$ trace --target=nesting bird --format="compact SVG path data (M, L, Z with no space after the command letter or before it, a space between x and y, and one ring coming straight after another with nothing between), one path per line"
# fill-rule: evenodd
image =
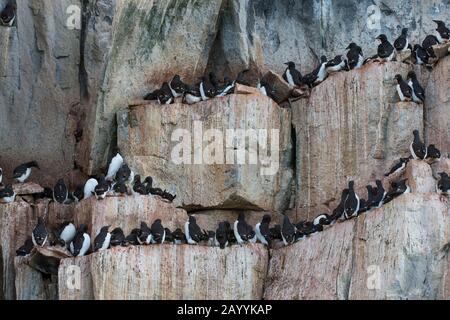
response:
M397 74L394 78L397 82L397 87L396 85L397 92L401 101L411 101L412 97L412 88L404 81L403 77L399 74Z
M16 16L16 6L14 2L15 1L9 0L8 2L0 14L0 21L1 25L10 27L13 26Z
M301 86L302 82L302 77L301 73L297 70L294 62L290 61L284 64L288 66L283 75L283 79L288 83L290 87Z
M364 62L364 58L362 50L359 46L352 42L349 45L346 49L348 50L347 55L348 66L350 70L354 69L358 69L361 68Z
M267 214L265 216L264 214L262 221L256 224L255 229L256 235L258 240L263 244L270 247L271 244L270 229L271 216Z
M63 179L59 179L53 190L53 197L54 201L59 203L62 204L66 203L68 200L69 194L67 186L65 184Z
M380 34L376 39L380 41L380 43L377 50L377 54L380 59L384 62L388 61L392 61L395 57L395 49L392 45L388 40L385 34Z
M105 226L103 227L102 227L98 235L95 237L94 242L94 252L107 250L109 248L112 235L109 231L110 226Z
M38 221L36 226L35 227L32 232L32 239L34 246L44 247L47 242L48 238L49 235L45 225L44 220L40 217L38 217Z
M348 194L344 207L344 215L345 219L350 219L353 217L357 216L360 206L360 202L359 198L354 189L354 181L350 181L348 185Z
M426 158L427 156L427 148L425 144L421 141L419 132L418 130L414 130L413 132L414 138L410 145L410 151L413 158L417 160L417 159L422 160Z
M440 43L448 42L450 38L450 29L448 29L443 21L437 20L432 20L437 24L437 28L436 30L438 33L438 38Z
M40 169L38 164L35 160L30 162L26 163L19 166L14 169L13 174L13 178L17 180L20 183L24 183L30 176L32 172L32 168L36 168Z
M0 191L0 202L3 203L11 203L15 201L15 198L16 194L12 186L13 185L7 185L2 189Z
M394 46L397 51L397 52L401 52L405 51L409 49L409 41L407 37L408 35L408 28L403 28L401 34L394 42Z
M412 90L412 100L417 103L421 103L422 104L425 100L425 91L421 85L420 84L414 71L410 71L407 76L408 82L408 84Z
M91 239L88 233L88 229L87 225L83 224L78 228L78 229L75 236L73 240L69 245L70 251L74 257L80 257L86 255L90 249L91 243Z

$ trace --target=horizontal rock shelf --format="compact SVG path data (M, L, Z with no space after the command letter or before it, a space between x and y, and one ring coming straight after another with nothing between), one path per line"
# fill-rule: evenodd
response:
M283 109L270 99L260 94L238 95L234 94L221 98L217 98L191 106L179 103L164 107L155 102L118 114L118 144L131 168L145 175L151 175L154 179L154 184L177 195L174 203L190 211L201 209L223 209L262 210L282 212L289 203L292 176L291 159L291 135L290 114L289 110ZM225 137L228 129L265 129L271 142L273 128L279 132L279 169L272 175L263 175L262 169L267 167L258 160L256 164L250 164L247 154L245 164L226 164ZM198 133L200 140L208 129L218 129L222 135L223 154L216 163L200 156L200 166L192 154L204 155L209 142L196 144L192 143ZM187 141L187 145L192 147L191 152L187 152L188 161L177 165L172 156L173 148L181 143ZM256 151L248 141L245 145L245 151ZM183 130L181 136L176 136L175 141L171 141L174 133L181 133L177 129ZM272 146L267 144L269 151Z
M446 204L442 202L437 194L424 193L420 194L406 194L384 206L356 219L335 225L321 233L288 247L273 251L270 262L264 298L268 300L274 299L450 299L450 288L448 284L448 275L450 271L450 262L448 258L450 235L450 216Z
M348 180L354 179L356 185L363 188L370 181L383 176L393 162L401 157L409 156L409 145L412 139L412 131L416 129L423 133L423 106L412 102L399 102L395 87L394 77L398 72L406 77L410 68L406 63L392 62L387 64L371 63L358 70L334 74L321 84L313 89L309 99L302 99L292 103L293 123L295 128L297 161L297 192L296 197L297 217L312 219L316 215L328 210L324 203L337 204L333 199L338 199Z
M159 245L155 246L124 248L117 248L85 257L66 259L62 260L59 272L59 299L63 300L96 299L100 300L133 299L141 300L146 299L227 299L231 300L254 299L261 299L268 262L268 251L261 245L234 246L223 250L217 248L183 245ZM79 270L80 280L74 280L78 272L73 270Z

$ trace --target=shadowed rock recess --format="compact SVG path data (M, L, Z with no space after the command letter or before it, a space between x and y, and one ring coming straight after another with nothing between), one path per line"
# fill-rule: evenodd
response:
M447 51L438 52L442 58L431 68L399 62L369 63L358 70L335 73L310 91L292 90L278 77L291 59L303 73L310 72L320 56L341 54L352 40L359 44L367 57L375 54L374 37L385 32L392 41L406 24L415 42L436 29L432 19L450 21L449 0L425 1L383 1L373 8L374 0L352 1L185 0L17 0L17 20L12 27L0 27L0 167L4 169L4 182L12 182L11 173L18 164L37 159L42 170L33 170L30 183L14 187L18 195L14 203L0 205L0 299L41 300L192 299L450 299L450 220L448 198L436 193L436 180L440 171L450 173L450 57ZM294 222L314 219L319 213L332 212L349 180L354 180L357 194L366 199L366 185L379 178L387 190L391 182L407 177L411 192L350 221L338 222L285 248L277 245L270 249L260 244L236 245L221 249L204 245L161 245L118 247L74 259L64 249L36 248L27 257L16 257L16 251L30 236L38 217L43 217L49 230L66 221L87 225L93 240L103 226L121 227L127 235L143 221L150 224L157 218L172 231L183 227L191 214L203 230L215 230L220 221L234 222L241 212L253 227L267 213L272 219L271 226L282 223L285 214ZM154 196L108 196L100 202L93 198L66 206L31 196L62 178L72 188L88 176L105 171L108 157L117 146L128 165L144 178L151 175L155 185L177 196L172 204ZM233 77L248 67L252 78L265 76L277 82L280 105L255 89L241 85L236 93L191 105L177 101L169 106L139 99L178 73L186 83L197 83L199 77L210 71ZM226 162L226 133L226 129L269 130L267 150L246 140L241 149L278 161L274 174L262 174L271 163L242 164L236 163L208 164L205 154ZM403 172L393 177L383 176L400 157L409 157L413 130L418 130L427 145L434 144L441 150L442 160L431 164L421 160L410 160ZM426 92L425 104L399 101L393 76L414 70ZM209 139L193 136L198 125L204 133L213 128L223 137L224 154L208 154ZM183 142L192 150L191 163L174 163L174 149ZM278 130L278 152L271 154L271 129ZM368 28L368 17L380 15L380 28ZM295 101L285 97L298 92Z

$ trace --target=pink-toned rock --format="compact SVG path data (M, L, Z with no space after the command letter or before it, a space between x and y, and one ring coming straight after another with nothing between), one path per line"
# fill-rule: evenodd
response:
M169 299L231 299L235 300L250 299L261 299L263 295L264 278L266 274L268 262L268 250L261 245L232 246L223 250L210 247L182 245L160 245L156 246L142 246L126 248L116 248L81 258L74 258L62 260L59 272L59 300L85 299L108 300L129 300L133 299L142 300ZM72 283L74 266L81 270L78 288Z
M424 161L420 160L415 160L413 159L408 162L404 176L404 178L408 178L408 184L411 188L411 192L415 193L419 193L436 192L436 181L433 177L433 174L430 165Z
M450 54L450 42L449 42L433 46L433 50L435 54L438 59L441 59Z
M268 71L263 77L264 80L271 85L275 93L274 96L274 100L279 104L280 104L286 101L290 98L292 89L289 85L281 76L277 74L272 71Z
M237 94L261 94L261 92L256 88L236 83L234 93Z
M30 195L40 193L44 191L43 187L35 183L31 182L29 183L21 183L15 184L13 185L13 189L17 195L21 196L22 195Z

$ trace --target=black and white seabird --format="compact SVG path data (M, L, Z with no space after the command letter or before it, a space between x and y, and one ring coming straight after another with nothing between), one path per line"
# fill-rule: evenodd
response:
M101 175L98 180L98 184L95 186L94 190L94 194L97 200L100 200L105 199L105 198L107 194L110 189L110 186L103 175Z
M414 138L410 145L410 151L413 158L417 160L418 159L422 160L426 158L427 156L427 148L425 144L421 141L419 132L418 130L414 130L413 132Z
M146 195L148 195L148 191L146 185L141 182L141 178L140 175L135 175L134 180L133 189L132 187L133 194Z
M200 91L200 84L196 84L198 85L191 86L187 86L185 92L183 99L183 103L185 103L191 105L199 102L202 101L202 97Z
M163 226L161 222L161 219L158 219L154 221L150 229L151 229L152 238L151 241L152 244L161 244L165 242L166 234L165 228Z
M158 196L163 197L164 193L164 192L162 189L153 187L153 179L151 176L147 176L149 177L146 177L143 183L144 184L145 184L146 189L146 193L149 194Z
M119 226L111 231L111 235L110 244L112 247L119 246L119 245L122 246L125 244L125 236L123 231Z
M427 65L429 62L429 57L430 57L426 50L421 46L419 44L415 44L413 50L412 54L415 60L415 63L419 65Z
M126 185L124 181L123 180L119 180L113 184L113 188L112 188L115 195L120 195L127 194L128 190Z
M186 90L186 84L182 82L180 77L177 73L169 83L169 87L171 91L173 97L177 98L183 96Z
M387 61L391 61L395 58L395 54L396 52L394 47L388 40L385 34L380 34L376 39L380 41L381 42L378 47L377 52L378 58L385 62Z
M119 170L117 172L115 176L116 181L121 181L125 183L125 184L130 183L132 183L134 179L134 173L129 167L126 163L123 163Z
M399 52L405 51L409 49L408 30L408 28L403 28L401 34L394 42L394 46L398 53Z
M319 215L313 220L314 227L315 226L322 226L329 225L333 223L333 220L329 214L324 213Z
M260 92L264 95L267 96L272 99L275 100L276 93L274 87L273 89L273 85L268 82L266 78L263 77L259 82L257 87Z
M397 74L394 78L397 82L397 87L396 85L397 92L401 101L411 101L412 97L412 88L404 81L402 76L399 74Z
M35 227L32 232L32 239L34 246L38 246L43 247L46 243L48 239L48 235L49 235L45 225L44 220L40 217L38 217L38 221L36 226Z
M138 237L139 244L143 245L144 244L148 245L151 244L152 238L151 230L145 222L141 222Z
M324 81L328 74L327 73L327 67L326 67L328 63L326 56L322 56L320 62L320 64L310 73L306 75L302 78L302 82L310 87L312 87Z
M283 221L283 222L281 230L282 240L285 246L289 245L295 242L296 238L295 236L297 230L295 226L291 223L288 216L284 214Z
M9 27L13 26L16 16L16 6L14 2L10 0L6 5L4 9L1 11L0 16L0 22L3 26L7 26Z
M367 199L365 205L365 212L369 211L374 205L374 199L376 196L376 188L373 188L372 185L366 185L367 193Z
M178 245L181 244L186 244L187 242L186 236L180 228L177 228L172 234L174 244Z
M450 191L450 179L449 175L445 172L440 172L439 174L440 178L437 182L436 187L437 194L438 193L442 195L448 196Z
M238 73L235 81L236 83L248 86L252 86L251 85L245 78L246 74L251 70L249 69L245 69Z
M346 49L348 50L347 55L348 66L350 70L354 69L358 69L362 67L364 60L363 53L361 47L352 42Z
M109 231L110 226L105 226L103 227L102 227L98 235L95 237L94 242L94 252L107 250L109 248L112 234Z
M64 223L58 228L57 236L58 234L58 239L60 242L62 246L69 246L69 245L73 240L76 234L76 228L73 222L69 221Z
M327 62L326 69L327 73L331 73L340 71L345 69L346 67L346 61L347 60L343 59L342 55L337 55L331 60Z
M226 249L224 248L228 246L228 233L227 222L220 222L217 229L215 233L215 246L221 247L219 248L221 249Z
M162 198L172 203L176 197L177 196L170 193L165 190L162 193Z
M348 196L345 202L344 209L344 218L346 219L350 219L356 216L357 216L360 206L360 202L359 198L354 189L354 181L350 181L348 185L348 189L349 191Z
M3 172L3 170L0 166L0 186L2 186Z
M216 96L219 97L223 97L233 92L235 87L235 81L234 81L227 77L224 77L224 80L222 85L219 85L217 89L216 90Z
M165 227L164 229L165 231L165 243L169 243L173 244L174 243L174 239L171 231L169 228Z
M158 91L157 89L157 98L158 102L162 105L168 105L174 102L174 98L172 94L172 92L168 83L166 82L164 82L162 86Z
M382 204L384 204L388 203L397 197L405 193L410 193L410 188L406 181L409 179L403 179L403 180L391 182L391 189L386 195L385 199Z
M123 243L123 246L127 246L131 245L135 246L136 245L140 245L139 236L140 232L141 232L139 228L134 228L130 233L125 239Z
M107 176L106 174L106 179L108 180L112 180L116 175L121 168L124 163L124 159L123 158L120 154L119 152L115 152L114 156L113 156L109 162Z
M53 197L54 201L59 203L62 204L67 203L69 194L67 186L65 184L63 179L59 179L55 186L53 190Z
M439 161L441 157L441 153L439 149L433 144L430 144L427 148L427 155L426 159L432 161Z
M80 202L84 197L84 186L77 186L73 192L72 191L72 196L75 201L76 202Z
M40 169L38 164L36 161L32 161L21 165L14 169L13 174L13 178L17 180L18 182L23 183L28 179L31 174L33 166L34 167Z
M74 257L80 257L86 255L86 253L90 250L91 244L91 239L88 233L88 228L86 224L82 224L78 229L75 237L72 242L71 242L69 247L71 252Z
M372 207L379 208L383 205L385 198L387 194L386 190L385 190L381 181L382 180L377 180L375 181L377 186L375 190L374 188L375 195L373 197L372 203Z
M296 236L296 240L298 240L310 235L316 232L316 229L313 223L309 221L301 221L295 225L296 229L297 229Z
M407 76L408 81L408 85L411 87L412 91L412 100L417 103L423 103L425 100L425 91L418 81L416 74L414 71L410 71Z
M98 181L94 178L90 178L85 184L84 188L84 192L83 199L85 199L86 200L95 195L95 188L98 184Z
M11 203L15 201L15 198L16 194L12 186L13 185L7 185L1 190L0 191L0 202L3 203Z
M206 101L210 99L215 97L215 89L214 87L206 76L202 76L204 77L201 77L201 81L199 87L201 97L203 101Z
M284 64L288 66L283 75L283 79L288 83L290 87L301 86L302 82L302 77L301 73L297 70L294 62L290 61Z
M397 174L399 173L405 169L408 162L409 162L409 158L400 158L397 163L394 164L388 173L385 174L386 178L387 177L393 174Z
M271 228L269 230L270 238L273 242L273 240L277 240L282 241L281 229L281 225L277 224L278 225L275 225Z
M199 243L200 241L204 240L204 234L199 226L197 225L195 217L191 216L190 215L188 220L185 224L185 234L187 241L188 244L195 245Z
M443 21L437 20L432 20L437 24L437 28L436 30L438 33L438 38L440 43L448 42L450 38L450 29L448 29Z
M31 238L28 238L23 245L16 250L16 256L26 256L31 253L31 252L34 247L34 246L33 242Z
M245 214L241 212L238 217L233 226L233 231L236 239L239 245L240 244L241 245L247 242L255 243L257 238L256 239L256 234L252 227L246 222L245 218Z
M425 50L428 56L428 58L436 58L435 52L434 51L433 46L437 45L440 43L439 38L433 35L427 35L424 40L423 39L422 46L423 50Z
M349 190L348 189L344 189L341 194L341 197L340 202L337 207L333 210L332 216L332 220L335 221L339 219L343 216L345 209L345 203L347 199L349 192Z
M263 216L262 221L256 224L255 229L256 235L258 240L263 244L270 247L271 243L270 232L270 228L271 216L267 214Z

